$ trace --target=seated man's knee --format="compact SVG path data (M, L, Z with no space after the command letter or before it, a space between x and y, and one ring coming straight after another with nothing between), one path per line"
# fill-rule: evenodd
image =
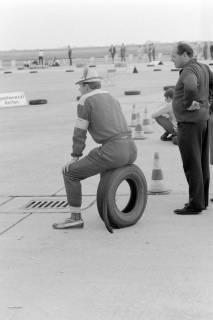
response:
M65 175L70 176L72 173L72 164L68 164L70 165L64 165L62 168L62 174Z
M66 166L63 166L61 170L63 175L64 175L66 170Z
M74 180L79 179L79 168L78 168L76 163L71 163L73 164L66 165L62 167L62 173L64 177L69 179L70 180Z

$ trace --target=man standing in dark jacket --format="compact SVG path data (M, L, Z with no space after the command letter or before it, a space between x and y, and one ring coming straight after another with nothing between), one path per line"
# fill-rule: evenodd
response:
M213 75L208 66L197 62L193 57L193 50L187 43L180 42L174 46L172 53L172 60L177 68L181 68L179 78L176 85L173 100L173 109L178 125L178 144L183 164L185 174L189 187L189 202L181 209L174 210L175 213L184 215L189 214L198 214L208 206L209 194L209 143L208 130L209 108L209 87L213 85Z

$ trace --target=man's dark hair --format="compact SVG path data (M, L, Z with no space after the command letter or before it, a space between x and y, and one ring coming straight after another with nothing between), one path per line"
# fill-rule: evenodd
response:
M184 42L178 42L177 45L177 54L179 55L183 55L181 54L186 53L190 58L193 57L193 50L191 46Z
M165 91L164 96L164 97L173 99L174 94L174 90L171 88L169 88Z
M82 84L87 84L88 85L90 89L95 90L96 89L100 89L101 87L101 83L99 82L85 82Z

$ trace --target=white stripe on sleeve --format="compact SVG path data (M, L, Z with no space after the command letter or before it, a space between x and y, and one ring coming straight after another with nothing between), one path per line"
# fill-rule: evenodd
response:
M75 127L83 130L87 130L87 129L89 125L89 121L86 120L81 118L77 118L75 123Z

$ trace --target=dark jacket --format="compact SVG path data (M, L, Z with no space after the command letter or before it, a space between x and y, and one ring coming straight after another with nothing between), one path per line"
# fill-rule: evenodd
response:
M199 63L195 59L191 59L183 68L180 72L180 76L176 85L173 100L173 109L177 122L185 122L196 123L204 120L208 120L209 116L209 100L210 86L213 86L213 74L207 65ZM199 102L200 108L199 110L189 111L187 110L191 105L193 101Z

